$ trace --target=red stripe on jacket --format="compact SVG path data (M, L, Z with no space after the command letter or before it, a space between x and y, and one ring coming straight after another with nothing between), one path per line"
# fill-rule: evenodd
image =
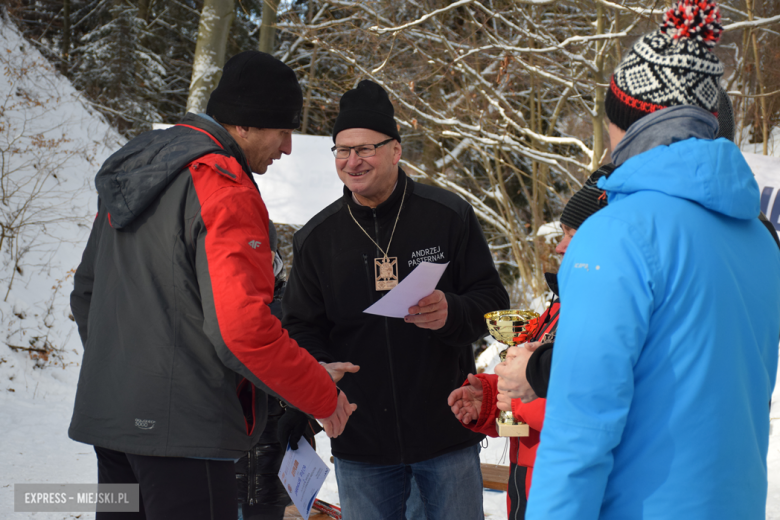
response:
M183 124L178 124L174 126L180 126L195 130L205 134L213 140L220 148L225 149L222 145L215 137L205 130L194 126Z
M234 158L211 154L198 159L190 165L190 171L201 208L201 217L206 229L205 248L216 315L222 340L235 357L268 386L295 407L318 418L329 417L336 408L337 392L329 374L308 352L298 346L281 326L281 322L271 314L267 304L272 301L274 282L268 232L268 214L259 192ZM234 173L235 179L218 171Z

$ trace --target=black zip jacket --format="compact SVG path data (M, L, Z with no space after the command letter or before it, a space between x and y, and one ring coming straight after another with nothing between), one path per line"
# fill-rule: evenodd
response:
M347 188L343 197L318 214L295 235L293 266L283 302L284 325L296 341L321 361L348 361L361 366L359 373L346 375L339 383L351 402L358 404L342 435L332 441L332 452L341 459L378 464L416 463L475 444L484 437L462 427L446 404L450 392L461 385L468 372L475 372L471 344L487 333L484 313L509 307L509 298L500 281L487 244L470 204L443 189L417 184L400 171L396 189L386 201L374 209L355 204ZM399 320L362 313L387 292L375 291L374 259L384 256L349 215L347 205L364 230L382 247L388 245L406 183L406 197L388 255L397 258L401 281L422 261L449 264L437 287L446 294L449 316L443 329L432 331Z

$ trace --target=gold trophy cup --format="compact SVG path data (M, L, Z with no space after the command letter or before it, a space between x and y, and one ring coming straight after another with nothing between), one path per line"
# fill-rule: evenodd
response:
M490 312L484 315L486 320L489 332L494 339L508 347L517 345L527 341L527 332L526 327L531 320L539 316L535 311L510 309ZM515 420L511 411L502 411L496 421L498 435L504 437L524 437L529 435L529 425ZM503 363L506 359L507 349L505 349L498 355Z

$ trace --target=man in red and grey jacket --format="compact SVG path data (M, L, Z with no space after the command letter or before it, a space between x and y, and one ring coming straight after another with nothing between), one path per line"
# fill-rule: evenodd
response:
M236 478L233 462L256 443L265 425L267 397L254 394L258 388L321 420L330 437L339 435L354 408L331 379L357 368L334 364L324 367L291 339L269 309L274 287L267 211L251 173L263 174L273 161L291 152L291 131L299 126L302 92L292 70L271 55L249 50L228 60L220 82L210 98L206 114L189 115L170 129L143 133L109 158L96 176L99 210L78 270L70 304L85 349L69 437L96 447L99 483L139 483L141 504L137 518L237 518Z

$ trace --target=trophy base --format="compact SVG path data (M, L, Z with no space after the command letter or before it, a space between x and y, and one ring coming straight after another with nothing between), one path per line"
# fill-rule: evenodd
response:
M525 437L529 436L529 426L525 423L509 424L500 422L497 418L496 423L496 427L499 437Z

